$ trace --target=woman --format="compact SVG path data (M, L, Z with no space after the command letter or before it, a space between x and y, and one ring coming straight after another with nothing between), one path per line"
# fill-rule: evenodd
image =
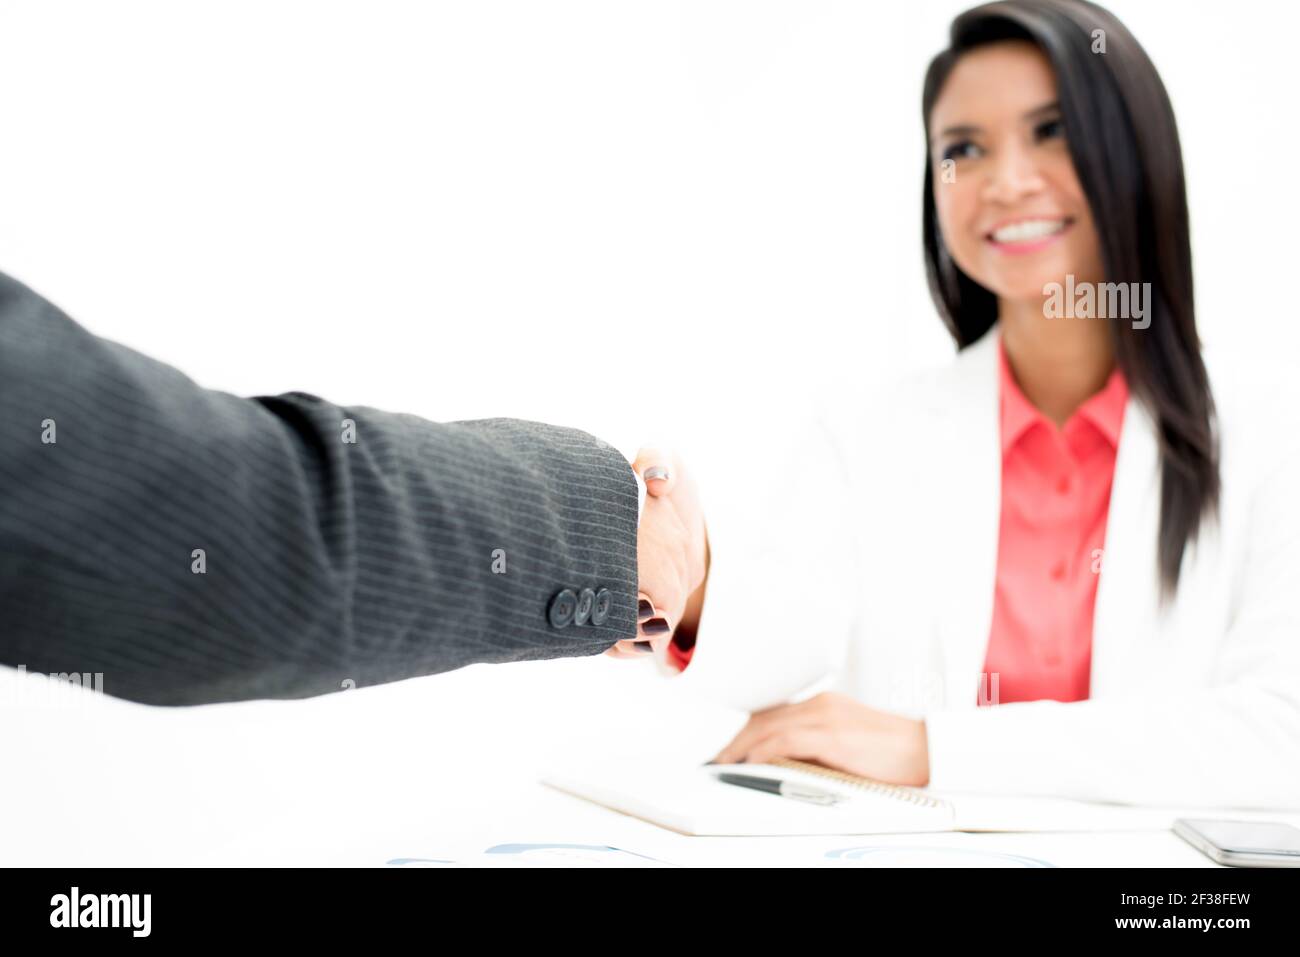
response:
M925 252L934 300L960 351L951 366L878 392L826 404L826 442L806 442L756 542L710 518L711 567L701 610L684 617L669 654L681 682L758 712L715 760L723 762L800 758L901 784L1169 805L1300 807L1300 614L1293 593L1300 580L1300 450L1294 404L1260 393L1203 360L1195 326L1187 210L1178 134L1165 90L1143 49L1113 15L1083 0L1013 0L972 9L953 21L950 46L929 65L922 104L928 146L923 210ZM822 675L834 675L835 691L780 705Z

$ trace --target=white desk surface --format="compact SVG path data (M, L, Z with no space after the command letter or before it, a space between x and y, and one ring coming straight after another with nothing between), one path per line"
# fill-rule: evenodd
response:
M728 742L745 715L691 707L638 667L602 658L470 670L299 702L269 702L158 710L87 693L76 706L35 700L30 682L46 680L0 668L0 744L8 762L0 810L8 826L0 861L5 866L347 865L385 867L460 866L1135 866L1214 867L1213 863L1168 830L1074 833L958 833L837 837L689 838L537 784L544 769L595 754L640 753L647 743L688 743L697 757ZM1217 816L1285 820L1300 825L1300 814L1230 811ZM1216 816L1215 810L1190 806L1191 816Z

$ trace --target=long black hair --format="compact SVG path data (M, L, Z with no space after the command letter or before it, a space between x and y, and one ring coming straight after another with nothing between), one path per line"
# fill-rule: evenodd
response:
M1157 559L1162 602L1176 591L1185 546L1196 538L1202 519L1216 515L1221 482L1213 400L1195 326L1191 256L1183 164L1174 114L1164 86L1145 51L1116 17L1087 0L1005 0L976 7L958 16L950 27L950 46L931 61L925 80L922 106L928 147L932 108L953 66L963 53L985 44L1005 40L1028 40L1041 48L1054 69L1067 145L1095 222L1107 282L1150 282L1149 325L1140 329L1127 322L1110 322L1115 358L1132 391L1156 422L1161 464L1161 509ZM931 151L927 148L924 188L924 250L931 294L959 350L980 339L997 320L997 297L959 270L944 247L934 202ZM1100 36L1105 52L1094 50Z

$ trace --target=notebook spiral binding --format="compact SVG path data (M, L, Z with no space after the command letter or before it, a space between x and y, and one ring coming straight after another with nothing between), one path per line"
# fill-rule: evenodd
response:
M891 784L793 759L783 758L775 758L766 763L784 767L818 776L833 779L854 788L921 806L933 808L948 808L948 802L905 786Z

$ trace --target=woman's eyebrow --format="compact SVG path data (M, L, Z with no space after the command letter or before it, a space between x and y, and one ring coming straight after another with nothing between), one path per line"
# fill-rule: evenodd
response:
M1029 111L1022 115L1024 119L1029 120L1044 114L1061 111L1059 101L1052 101Z
M945 126L934 139L942 139L946 137L968 137L977 133L983 133L983 127L972 124L963 124L956 126ZM1052 100L1052 103L1046 103L1023 114L1024 120L1031 120L1049 113L1061 113L1061 100Z
M976 125L968 124L945 127L936 134L936 139L951 136L960 136L976 134L983 132L982 128ZM1023 119L1030 120L1045 114L1061 111L1059 101L1053 101L1030 110L1023 114Z

